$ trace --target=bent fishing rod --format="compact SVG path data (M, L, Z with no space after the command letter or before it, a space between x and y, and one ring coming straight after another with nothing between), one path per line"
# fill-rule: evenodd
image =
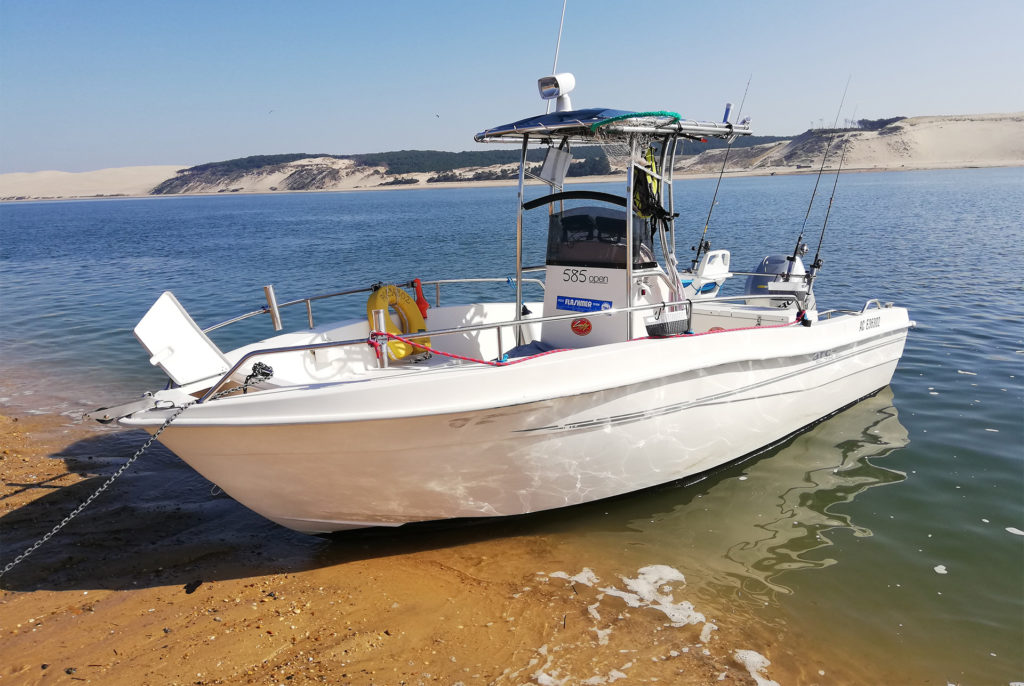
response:
M842 148L842 154L837 169L833 189L829 201L822 227L814 259L808 272L808 284L812 283L823 262L820 255L824 237L831 210L835 196L839 178L842 169L850 141L844 141ZM856 116L856 108L853 115Z
M735 139L731 139L727 144L725 153L706 221L704 228L697 246L690 249L695 249L696 253L691 265L691 270L695 269L703 251L710 249L710 243L705 239L708 229L710 221L716 202L717 195L731 149ZM748 81L737 114L737 120L740 120L752 77L752 73L748 78ZM726 123L728 123L731 105L727 104L727 107L724 118Z
M784 280L788 281L792 273L793 266L800 255L806 253L806 247L803 243L805 229L813 204L830 148L836 133L838 122L847 93L852 75L847 80L833 126L829 135L810 200L792 256L786 257L789 262Z

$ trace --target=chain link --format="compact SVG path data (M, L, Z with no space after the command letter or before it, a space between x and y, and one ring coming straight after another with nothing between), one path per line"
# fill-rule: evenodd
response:
M145 442L129 459L94 492L83 502L47 533L9 563L0 572L0 577L2 577L36 550L58 532L87 507L133 464L152 444L169 425L174 421L187 409L199 401L192 400L178 408ZM241 390L245 391L248 387L270 378L274 371L264 364L258 370L254 364L253 372L242 385L230 388L220 392L209 400L214 400L231 393Z

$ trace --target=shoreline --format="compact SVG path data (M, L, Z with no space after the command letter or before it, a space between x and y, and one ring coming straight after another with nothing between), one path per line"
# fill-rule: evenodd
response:
M747 146L719 148L673 158L677 179L717 177L730 160L733 168L729 176L769 176L834 172L837 166L850 173L1024 166L1024 112L961 115L928 115L894 119L881 128L811 129L793 136ZM174 194L190 197L238 193L263 194L311 191L285 191L278 188L320 186L314 192L333 192L411 188L450 188L512 186L519 178L488 181L468 180L479 172L507 170L507 163L484 166L462 166L448 174L464 181L428 183L438 172L412 172L391 175L387 163L378 161L375 166L362 165L350 156L301 156L288 162L235 166L231 164L254 157L195 165L145 165L76 172L49 171L0 173L0 202L149 197L156 188L200 191ZM570 178L567 183L595 183L622 180L624 172L608 175Z
M247 190L164 194L154 195L149 193L7 197L0 198L0 204L60 201L99 200L252 195L282 195L316 193L340 193L374 191L415 190L470 188L515 187L517 183L516 179L506 180L466 181L367 186L359 186L348 188L268 191L262 190ZM1018 162L942 164L906 164L898 166L844 167L840 173L908 172L965 169L1014 168L1024 167L1024 159ZM815 175L820 172L816 169L780 167L755 170L726 170L722 176L735 177L749 177ZM566 180L566 185L621 182L626 178L624 173L598 176L571 177ZM676 170L674 181L695 180L717 178L720 174L709 172L689 172ZM835 174L836 168L825 168L821 174ZM527 186L543 185L541 181L529 180Z
M26 684L43 684L64 673L81 682L155 684L298 683L320 679L332 683L538 683L620 678L703 685L727 677L731 683L752 683L754 674L735 656L740 648L767 655L774 665L758 676L805 680L826 665L752 632L740 612L672 624L653 602L634 605L607 591L638 571L616 573L613 560L598 560L589 576L574 565L570 543L527 518L501 518L492 522L405 531L371 530L322 539L291 532L260 518L222 494L210 494L209 483L158 444L63 530L4 577L0 596L1 676ZM4 565L47 531L117 469L145 437L142 432L87 426L62 416L21 414L0 404ZM685 606L686 584L672 581L675 602ZM697 613L712 610L706 599L695 601Z

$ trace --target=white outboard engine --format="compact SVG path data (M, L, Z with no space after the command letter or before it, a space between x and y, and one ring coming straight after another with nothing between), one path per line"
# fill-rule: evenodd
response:
M745 295L786 295L795 296L798 300L796 306L801 310L815 310L815 301L810 283L806 277L806 270L800 257L787 255L770 255L765 257L754 271L756 275L748 276L745 288ZM748 300L747 304L782 308L793 305L791 299L768 300L761 298Z

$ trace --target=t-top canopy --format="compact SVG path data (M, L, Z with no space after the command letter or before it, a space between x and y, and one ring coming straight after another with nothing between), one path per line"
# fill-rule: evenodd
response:
M551 113L527 118L512 123L491 128L475 135L475 140L479 142L507 137L520 137L525 134L593 137L594 131L606 124L613 122L624 121L656 127L678 121L681 117L673 112L637 112L606 108L591 108Z
M512 139L520 139L527 134L536 137L565 137L588 140L609 135L639 133L659 135L680 135L725 137L750 134L749 126L682 120L679 114L667 111L637 112L605 108L592 108L543 114L488 129L475 135L476 142L495 142Z

